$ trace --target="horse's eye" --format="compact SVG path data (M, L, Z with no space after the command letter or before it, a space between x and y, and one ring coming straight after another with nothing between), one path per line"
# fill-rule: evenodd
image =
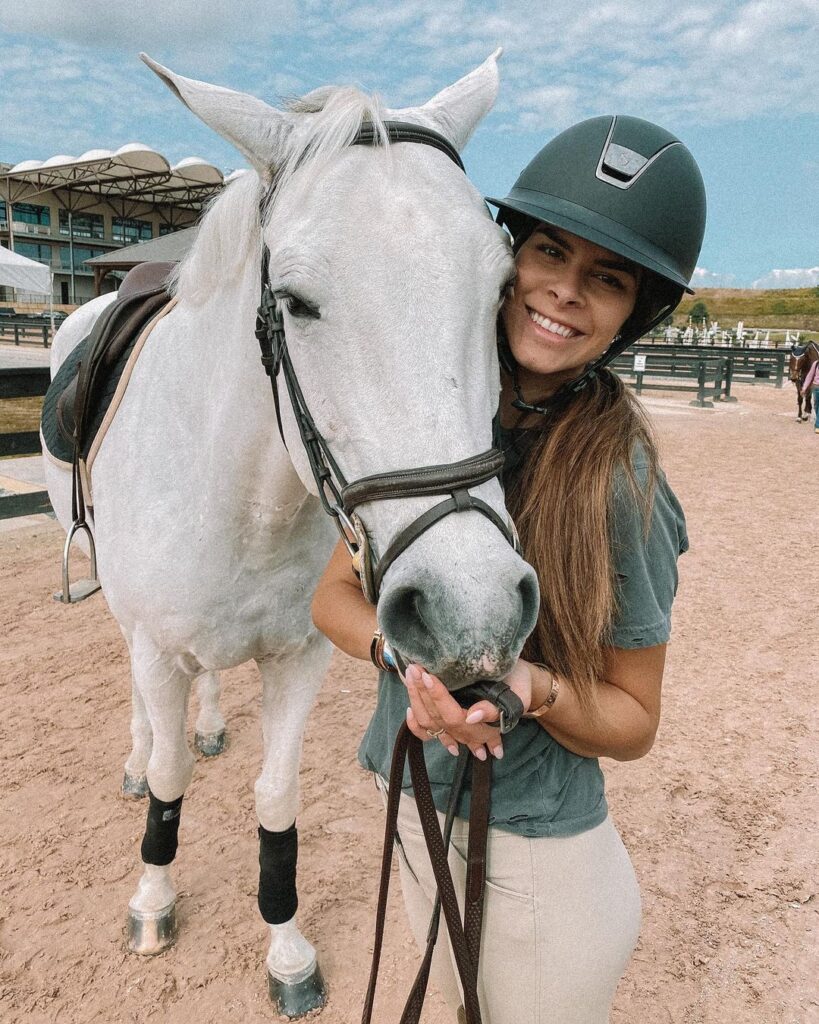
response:
M283 293L276 295L284 304L289 314L293 317L299 319L316 319L320 318L320 312L318 308L307 300L291 293Z

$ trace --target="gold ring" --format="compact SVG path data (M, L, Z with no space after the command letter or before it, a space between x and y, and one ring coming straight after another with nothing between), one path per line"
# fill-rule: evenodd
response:
M434 732L428 729L426 731L429 737L435 739L441 736L445 731L445 727L441 727L438 731Z

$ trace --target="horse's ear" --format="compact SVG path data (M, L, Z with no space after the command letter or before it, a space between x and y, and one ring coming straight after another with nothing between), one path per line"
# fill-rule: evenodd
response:
M272 169L277 165L292 124L285 114L252 96L178 75L141 52L140 57L165 83L193 113L224 138L231 142L250 162L265 181L270 181Z
M492 107L497 96L499 85L499 76L497 62L503 51L500 47L477 68L440 92L422 106L401 112L409 121L418 121L439 131L460 151L466 144L480 121Z

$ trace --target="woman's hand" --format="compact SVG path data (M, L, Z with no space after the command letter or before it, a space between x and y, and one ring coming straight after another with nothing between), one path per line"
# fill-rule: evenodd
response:
M410 731L421 740L437 739L455 756L458 752L457 743L465 743L477 758L485 761L488 751L497 758L503 757L502 737L498 729L487 724L499 720L499 710L488 701L481 701L466 709L462 708L440 680L428 673L420 666L412 664L407 667L405 681L411 706L408 710L407 721ZM514 669L504 680L520 698L527 711L531 700L531 681L527 663L518 661Z

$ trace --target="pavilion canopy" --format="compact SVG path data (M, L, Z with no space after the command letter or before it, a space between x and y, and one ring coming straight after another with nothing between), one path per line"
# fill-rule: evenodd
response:
M0 196L12 202L21 201L32 196L59 189L79 197L140 201L148 203L169 203L198 211L207 200L220 191L227 179L217 167L198 157L188 157L173 165L158 151L139 143L129 143L114 151L103 149L90 150L78 157L56 155L44 161L32 160L22 161L0 174Z
M30 292L51 295L51 270L43 264L15 253L0 245L0 285L8 286Z

